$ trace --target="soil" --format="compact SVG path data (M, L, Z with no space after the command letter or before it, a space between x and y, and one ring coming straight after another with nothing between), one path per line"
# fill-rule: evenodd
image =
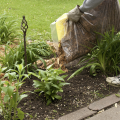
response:
M60 117L69 113L75 111L79 109L87 106L91 103L97 100L112 94L114 93L118 93L120 89L120 88L118 88L108 85L105 79L107 78L101 73L100 73L95 77L89 75L89 69L85 69L82 73L74 77L68 81L67 80L67 79L73 72L77 70L80 66L78 66L76 67L68 68L68 73L64 73L68 75L68 76L65 80L65 81L70 83L70 85L66 86L63 87L63 93L60 93L58 94L62 96L62 99L53 101L50 105L47 106L46 104L46 100L44 95L43 93L40 97L38 94L39 93L29 93L28 97L25 98L20 102L19 107L26 113L28 113L33 116L32 120L56 120ZM33 88L32 83L33 85L33 80L35 80L37 79L32 76L29 83L27 82L24 84L20 90L21 91L30 91L34 92L35 89ZM29 120L29 116L27 116L26 115L25 120Z

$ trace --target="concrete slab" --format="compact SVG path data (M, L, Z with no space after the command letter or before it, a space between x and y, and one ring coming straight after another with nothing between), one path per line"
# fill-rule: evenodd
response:
M80 120L84 118L94 114L95 112L96 114L96 111L92 111L90 110L86 107L81 109L66 115L59 118L58 120Z
M120 106L116 107L118 108L114 107L113 107L101 113L97 114L94 116L88 119L85 120L120 120Z
M114 94L109 96L94 102L88 106L88 108L94 111L99 111L115 103L120 101L120 97L118 97ZM119 92L119 94L120 94L120 93Z

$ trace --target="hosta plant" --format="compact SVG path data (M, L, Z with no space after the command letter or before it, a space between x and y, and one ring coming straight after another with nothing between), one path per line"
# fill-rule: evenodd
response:
M35 92L39 92L39 95L41 95L41 93L44 93L45 96L47 101L47 105L48 105L53 101L51 100L60 99L63 98L56 93L60 92L64 92L63 91L62 87L65 85L69 85L69 83L66 83L64 80L65 77L67 77L67 75L61 75L61 76L59 75L65 72L60 69L54 69L53 70L52 65L51 65L47 67L46 70L47 71L42 70L38 70L38 74L32 73L31 74L37 77L40 80L35 80L33 81L33 85L36 89Z
M69 78L69 79L73 77L78 74L86 68L89 68L90 66L90 74L94 76L96 76L97 72L97 70L101 70L107 77L109 74L113 75L117 75L120 71L120 66L119 68L120 62L119 63L120 59L120 36L119 34L115 34L115 32L114 28L109 32L104 33L106 34L101 34L99 33L103 38L97 42L97 45L92 49L90 53L89 53L81 59L80 63L78 63L84 67L82 67L80 68L72 74ZM87 63L84 62L87 61Z

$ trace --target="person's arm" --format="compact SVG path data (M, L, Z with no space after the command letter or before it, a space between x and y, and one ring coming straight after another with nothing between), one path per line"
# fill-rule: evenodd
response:
M96 7L105 0L84 0L83 4L80 6L80 10L83 12L85 12L92 9Z

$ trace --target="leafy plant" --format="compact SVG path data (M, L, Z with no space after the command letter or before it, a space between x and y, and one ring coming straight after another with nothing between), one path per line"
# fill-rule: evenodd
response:
M22 43L20 43L18 47L14 46L15 47L10 47L9 44L6 44L5 47L5 52L2 53L5 55L1 56L0 57L0 63L4 66L8 68L6 69L15 69L16 65L15 67L16 63L20 64L22 61L23 58L24 60L23 55L24 57L24 51L22 49Z
M14 40L18 35L17 31L16 33L17 28L17 26L16 28L17 24L15 20L12 20L8 21L9 16L8 16L4 14L0 16L0 44L3 44L4 42L4 44L8 42L9 41L14 41Z
M44 62L43 58L49 58L50 56L53 52L52 50L46 42L42 41L35 41L31 42L31 44L27 44L27 54L28 58L27 56L28 63L33 63L37 61L37 60L41 60L45 65L45 60Z
M63 87L65 85L69 85L69 83L66 83L64 80L65 77L67 77L66 75L58 76L63 73L65 72L60 69L54 69L53 70L52 65L51 65L47 67L46 70L47 71L39 70L38 69L38 74L33 73L29 73L35 76L39 79L41 79L39 80L41 81L37 80L32 81L34 82L33 86L38 89L35 90L35 92L39 92L39 95L41 95L41 93L44 93L45 96L47 101L47 105L48 105L53 101L51 100L57 99L61 99L62 97L56 94L59 92L63 92L62 86Z
M47 43L42 41L43 42L39 42L35 41L37 42L32 42L31 44L27 44L26 50L27 54L27 64L32 64L31 65L31 66L29 65L28 69L30 70L31 69L33 64L36 63L37 60L41 60L44 64L46 67L46 64L44 60L44 58L47 58L53 53L48 44L47 46ZM24 60L24 45L22 41L21 41L18 46L15 46L11 48L8 44L6 44L5 49L5 56L0 56L0 63L2 63L2 65L7 67L9 69L15 69L16 65L15 67L15 64L19 64L23 61L21 60Z
M21 120L23 120L24 116L25 113L19 108L17 108L17 107L19 103L23 98L27 97L27 94L24 94L27 92L24 92L20 94L19 93L19 89L22 85L24 82L22 81L28 77L28 75L24 74L22 74L24 68L22 64L18 65L16 65L16 66L18 70L19 71L13 70L9 70L8 73L6 73L4 77L9 77L7 78L11 81L4 81L0 80L0 103L1 113L4 118L4 120L12 120L10 119L17 120L19 118ZM2 100L1 94L4 93L4 97ZM15 82L14 87L12 84L13 80ZM14 115L12 116L11 112L12 113L13 111Z
M71 75L68 79L72 78L73 77L78 74L86 68L89 68L90 66L90 74L94 76L96 76L97 72L97 70L101 70L105 75L111 74L115 74L117 75L120 70L119 66L120 56L120 35L118 34L115 35L115 32L114 27L110 32L106 32L104 35L99 33L103 38L102 40L98 41L97 40L97 44L91 51L91 53L89 53L81 59L80 63L78 63L84 66L80 68ZM86 61L88 62L85 62Z

